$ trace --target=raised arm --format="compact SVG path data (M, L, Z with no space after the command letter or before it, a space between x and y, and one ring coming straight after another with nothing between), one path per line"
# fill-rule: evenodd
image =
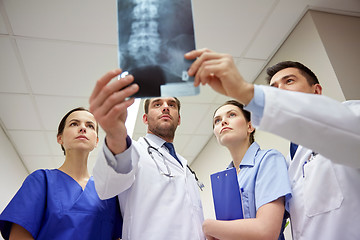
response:
M260 129L273 133L313 150L323 155L337 163L360 169L359 157L360 153L360 113L359 100L351 106L347 106L325 96L288 91L271 88L265 92L265 103L264 116L259 125ZM194 85L205 84L209 84L215 91L236 99L245 105L248 105L254 97L254 85L245 81L241 76L231 56L227 54L222 54L213 52L207 49L199 49L185 54L185 58L190 59L196 59L190 68L188 72L190 76L195 76ZM253 112L253 109L246 109Z
M133 153L130 148L127 152L127 145L126 141L127 135L127 130L125 124L127 116L127 108L135 101L128 98L139 90L139 86L135 84L130 85L134 80L133 76L129 75L123 78L110 82L113 78L118 77L121 73L121 69L117 69L107 73L97 81L96 85L89 100L90 104L90 109L97 121L106 133L105 144L102 151L99 152L97 160L93 170L93 174L95 183L95 187L101 199L107 199L115 196L129 187L132 183L134 178L133 173L131 157ZM124 155L125 153L127 157L117 160L116 155L120 154Z
M274 133L306 147L330 159L336 163L346 165L355 168L360 168L360 163L359 159L360 153L360 100L346 102L342 103L322 95L300 93L282 90L270 87L262 87L265 93L265 103L264 114L259 126L262 130Z

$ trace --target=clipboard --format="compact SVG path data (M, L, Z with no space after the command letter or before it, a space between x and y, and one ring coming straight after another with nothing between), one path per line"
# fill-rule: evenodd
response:
M234 167L212 174L211 177L211 181L213 197L215 212L217 220L229 220L242 219L244 218L242 202L242 198L237 178L236 170Z

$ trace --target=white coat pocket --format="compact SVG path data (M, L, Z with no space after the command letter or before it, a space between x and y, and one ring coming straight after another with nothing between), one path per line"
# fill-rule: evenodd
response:
M318 154L313 160L304 165L304 197L305 211L307 216L310 217L332 211L340 207L343 201L344 197L337 178L335 173L333 165L331 161L325 158Z

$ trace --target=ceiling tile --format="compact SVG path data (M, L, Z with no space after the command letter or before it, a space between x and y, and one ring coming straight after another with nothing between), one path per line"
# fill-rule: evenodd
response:
M225 101L220 104L209 104L205 113L202 118L198 120L198 124L194 133L194 134L201 135L208 135L206 136L212 135L213 129L212 125L214 112L221 104L225 103Z
M50 155L51 153L48 142L46 136L43 132L39 131L16 131L12 130L8 132L10 133L9 134L16 146L16 148L21 156L30 155Z
M18 38L17 41L23 60L26 71L28 75L32 90L36 94L89 97L94 87L97 80L107 72L117 67L117 47L114 45L107 45L85 44L56 41L49 41Z
M214 103L218 104L219 105L223 104L224 103L228 100L232 99L232 98L225 96L221 94L218 94L213 102Z
M35 96L35 101L38 108L41 120L45 129L51 131L57 130L58 125L65 114L71 110L78 107L83 107L88 108L88 98L84 97L79 98L71 97L47 96Z
M1 78L0 85L0 92L24 93L28 92L26 84L24 79L22 75L22 69L21 69L14 50L15 44L12 44L12 40L8 37L0 36L0 80Z
M29 155L31 156L23 156L22 159L26 167L30 173L36 170L41 169L50 169L59 168L62 164L64 160L64 157L41 156L33 156Z
M58 1L54 1L34 0L30 1L24 0L3 0L14 34L18 36L25 36L50 39L57 39L86 42L113 44L117 44L117 9L115 0L107 0L99 1L95 0L79 1L66 0Z
M184 134L179 131L178 131L175 133L174 144L176 151L180 153L182 156L185 149L187 144L190 140L191 139L191 135L187 134Z
M38 117L36 108L34 106L31 96L19 94L10 94L0 93L0 117L2 121L7 129L35 130L40 130L41 128L40 121Z
M262 70L265 65L266 65L267 61L263 60L243 59L236 58L235 61L238 69L244 79L248 82L253 83L256 78L258 75Z
M267 60L275 53L282 43L290 33L305 12L307 5L308 1L288 0L280 0L271 14L266 20L256 37L252 42L245 56L247 58L251 58Z
M55 130L53 131L49 131L45 132L46 139L49 145L49 149L51 153L51 155L56 156L63 156L63 152L60 145L57 141L57 131Z
M193 5L195 32L197 48L203 48L205 47L220 52L228 53L234 56L240 56L250 43L254 37L254 33L261 25L265 16L267 15L275 0L260 0L256 1L248 0L228 0L224 1L212 0L201 0L197 1L193 1Z
M216 97L218 93L215 92L210 86L206 85L200 85L200 92L198 95L190 96L185 96L179 97L180 102L183 103L190 103L194 102L201 103L209 103L213 102Z
M208 109L208 105L206 104L192 103L183 103L181 107L181 123L177 131L181 132L183 134L193 134L197 129L202 120L207 113Z
M196 156L198 155L209 140L211 136L196 135L192 135L190 139L190 141L188 141L186 146L183 152L182 153L187 156Z

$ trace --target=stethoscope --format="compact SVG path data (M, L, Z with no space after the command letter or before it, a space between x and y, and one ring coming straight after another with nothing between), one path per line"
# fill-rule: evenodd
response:
M158 170L160 174L170 178L174 177L174 176L171 172L170 168L165 157L164 156L157 148L153 147L145 137L143 137L148 146L147 149L148 154L149 154L157 167ZM160 167L158 163L155 159L153 155L153 152L156 152L162 159L164 164L166 168L166 172L163 171ZM204 187L205 187L203 183L199 181L197 177L195 172L187 165L187 167L194 176L198 186L202 192Z

